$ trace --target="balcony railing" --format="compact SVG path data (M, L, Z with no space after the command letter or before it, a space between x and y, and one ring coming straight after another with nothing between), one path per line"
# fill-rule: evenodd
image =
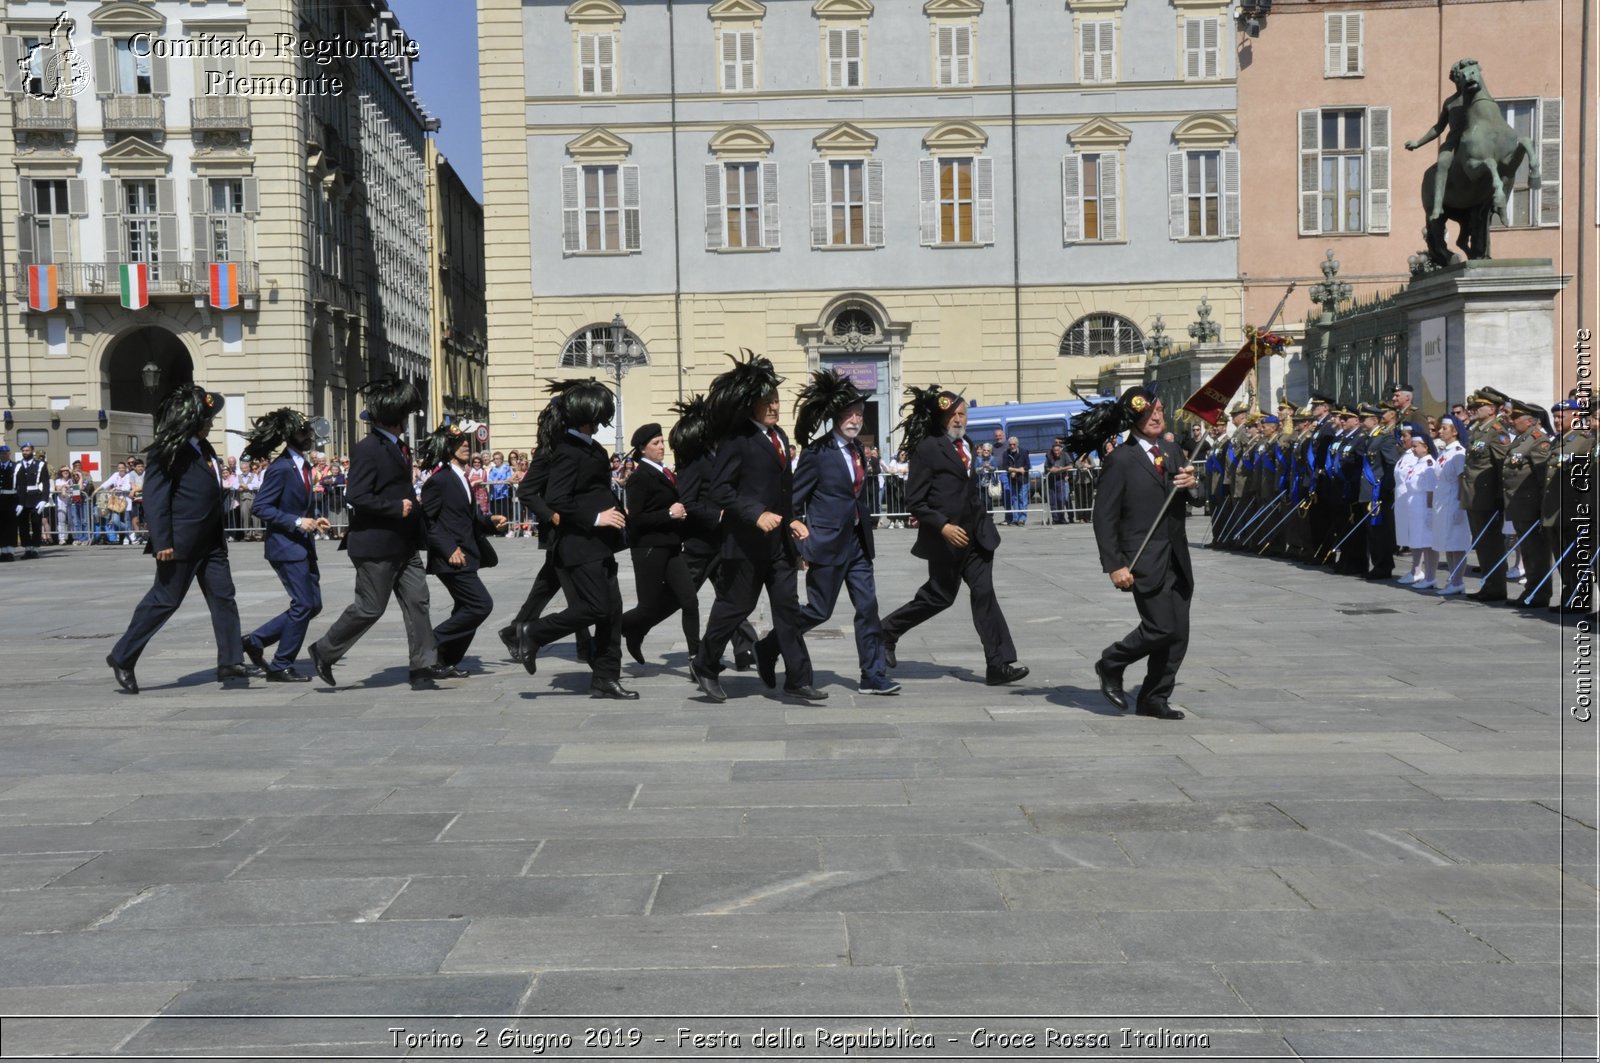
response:
M120 282L119 263L93 262L57 262L57 291L60 296L120 298ZM209 264L186 261L170 262L152 265L148 286L150 297L206 295L209 283ZM239 294L255 296L260 288L258 264L239 263ZM27 299L29 283L28 267L34 263L18 263L18 293L23 302Z
M165 100L161 97L146 95L115 95L101 98L103 128L118 131L165 130Z
M75 131L77 127L77 114L76 101L70 98L47 100L24 94L15 99L13 104L14 126L15 130L36 131Z
M192 128L199 130L249 130L251 126L249 100L241 96L199 96L192 99Z

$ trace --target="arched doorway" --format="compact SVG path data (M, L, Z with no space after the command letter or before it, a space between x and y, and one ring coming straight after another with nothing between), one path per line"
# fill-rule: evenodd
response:
M154 414L161 400L174 389L194 382L193 360L184 344L168 329L152 325L138 327L124 335L112 344L103 361L103 389L107 394L108 410ZM155 368L153 389L146 384L145 372L147 365Z
M901 353L909 333L910 324L893 320L881 302L864 292L851 292L835 297L825 305L815 322L798 327L797 334L807 353L807 365L810 370L830 368L849 376L857 387L869 394L865 404L866 424L861 437L891 456L895 442L893 430L901 385L900 376Z

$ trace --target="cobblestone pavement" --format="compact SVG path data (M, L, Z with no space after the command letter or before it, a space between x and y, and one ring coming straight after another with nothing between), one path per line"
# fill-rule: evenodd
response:
M218 689L207 617L197 592L140 663L141 696L118 693L102 659L147 584L151 563L132 548L54 548L44 560L1 566L0 668L0 1008L4 1054L469 1055L482 1026L488 1055L533 1055L541 1036L619 1027L625 1042L593 1054L762 1055L750 1031L790 1026L790 1055L817 1053L816 1034L886 1029L908 1052L932 1035L942 1056L998 1059L1008 1054L1063 1055L1068 1034L1148 1058L1441 1057L1594 1058L1597 729L1570 716L1579 632L1549 619L1355 581L1283 563L1200 551L1194 642L1173 701L1190 714L1179 723L1116 715L1099 697L1091 663L1134 622L1133 604L1099 573L1089 531L1075 526L1008 531L995 576L1029 680L989 689L965 604L900 642L901 697L859 697L847 613L810 637L825 704L780 701L751 674L729 676L726 706L694 698L676 620L659 627L623 679L644 694L638 703L591 701L569 646L550 650L533 679L505 660L491 631L479 637L484 673L436 694L409 691L397 609L338 667L339 684ZM282 593L254 543L233 548L246 627L282 608ZM887 612L921 581L907 532L880 532L880 591ZM504 621L540 558L530 542L511 541L488 582ZM351 568L328 548L321 633L350 598Z

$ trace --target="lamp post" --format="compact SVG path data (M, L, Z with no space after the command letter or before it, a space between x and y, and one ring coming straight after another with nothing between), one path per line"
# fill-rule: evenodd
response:
M1166 328L1163 317L1158 314L1154 319L1147 334L1143 340L1143 349L1152 363L1158 362L1169 353L1172 343L1171 338L1166 335Z
M627 371L637 364L639 347L631 338L622 315L618 312L611 321L600 363L610 370L613 380L616 403L615 430L615 452L622 455L624 448L623 379Z
M1321 307L1321 323L1330 323L1333 319L1337 304L1348 301L1354 292L1350 284L1336 280L1341 264L1335 259L1333 249L1327 249L1321 268L1324 281L1312 286L1308 294L1311 300Z
M140 369L140 377L144 388L148 395L153 399L157 397L160 388L161 378L161 368L153 361L149 361Z
M1211 319L1212 311L1207 296L1203 295L1200 303L1195 309L1198 319L1188 326L1188 334L1200 345L1216 343L1220 340L1221 328L1219 323Z

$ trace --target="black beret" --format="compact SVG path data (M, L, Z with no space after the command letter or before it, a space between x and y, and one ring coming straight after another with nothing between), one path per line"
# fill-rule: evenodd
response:
M639 450L654 439L663 435L662 425L658 423L647 423L636 428L631 437L631 445L635 450Z

